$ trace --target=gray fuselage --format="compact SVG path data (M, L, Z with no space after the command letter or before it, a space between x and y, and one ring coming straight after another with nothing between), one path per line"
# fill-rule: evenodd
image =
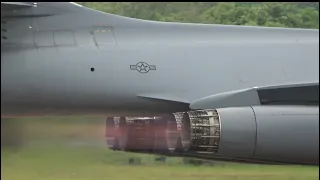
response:
M91 15L92 11L85 13L22 19L9 21L6 25L8 32L7 39L1 41L1 107L2 115L35 115L56 113L57 114L86 114L97 113L104 114L110 111L128 112L132 110L136 112L164 112L188 109L188 104L200 98L210 95L249 87L313 81L319 81L319 30L314 30L212 25L173 23L166 23L138 20L105 14L94 11L95 16ZM146 73L141 73L133 68L140 62L144 62L157 68Z

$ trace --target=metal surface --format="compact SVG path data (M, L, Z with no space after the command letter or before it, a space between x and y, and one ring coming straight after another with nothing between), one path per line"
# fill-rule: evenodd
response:
M156 113L171 113L190 110L189 104L205 97L255 87L264 87L273 85L294 84L301 85L319 81L319 30L217 25L209 24L174 23L149 21L123 17L97 11L70 3L58 2L37 2L37 6L18 9L19 5L15 6L15 12L9 9L2 10L1 27L7 31L2 33L1 48L1 115L16 116L67 115L97 115L112 114L112 116L151 116ZM248 106L253 105L256 101L250 93L221 101L213 99L208 103L215 106L210 108L230 107L235 105ZM129 67L143 65L142 69L133 70Z
M215 153L218 151L220 138L221 129L220 128L221 126L219 116L216 110L204 110L202 111L192 111L188 112L190 123L191 128L190 129L190 151Z
M318 157L318 126L317 116L303 115L308 107L303 110L291 105L315 105L318 109L319 99L319 30L238 26L207 24L156 22L118 16L86 8L73 3L61 2L51 2L5 3L1 2L1 117L57 115L97 115L122 116L115 119L116 134L113 142L118 149L140 149L133 143L128 146L128 141L140 143L141 136L152 136L145 131L149 125L132 121L124 116L149 117L161 117L154 119L154 148L158 153L179 150L190 150L207 154L241 158L257 157L271 161L279 160L304 163ZM268 106L252 109L248 106L277 104L289 106L276 108ZM171 113L189 111L190 108L199 110L189 112L177 118ZM294 111L300 113L288 115L272 115L277 111L289 112ZM215 110L200 110L200 109L224 108Z
M256 158L271 159L276 159L280 161L308 163L311 164L319 164L319 107L315 106L277 106L261 107L257 106L253 108L255 114L257 125L257 141L254 155Z

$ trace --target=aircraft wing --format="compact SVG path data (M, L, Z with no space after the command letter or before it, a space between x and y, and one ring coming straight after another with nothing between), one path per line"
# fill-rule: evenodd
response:
M216 94L202 98L191 103L190 106L191 109L200 109L234 107L250 106L263 105L319 105L319 82L311 82L305 83L290 84L271 86L260 87L256 87L227 92Z
M192 102L187 99L180 97L167 94L141 94L137 96L139 97L156 100L160 100L176 102L184 103L189 104L190 109L211 109L215 108L238 107L250 106L265 105L319 105L319 82L310 82L306 83L286 84L278 85L258 87L243 89L216 94L215 94L201 98Z

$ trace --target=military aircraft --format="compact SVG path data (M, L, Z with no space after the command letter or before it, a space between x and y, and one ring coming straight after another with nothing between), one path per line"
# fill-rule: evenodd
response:
M1 117L56 115L111 115L107 119L107 140L109 148L127 151L162 153L167 155L194 156L206 159L216 159L236 161L270 162L319 165L319 30L199 24L148 21L104 13L70 2L1 2Z

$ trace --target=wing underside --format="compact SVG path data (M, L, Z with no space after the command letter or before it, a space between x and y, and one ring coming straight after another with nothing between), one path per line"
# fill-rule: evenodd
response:
M190 106L191 109L219 108L230 107L253 106L260 105L319 105L319 82L314 82L312 83L303 83L280 85L274 86L256 87L227 92L213 95L202 98L191 103Z
M313 82L311 83L305 83L289 84L272 86L256 87L232 91L211 95L197 100L192 102L186 99L171 95L165 94L142 94L137 96L139 97L156 100L160 100L176 102L184 103L190 104L190 109L208 109L215 108L238 107L250 106L269 105L319 105L319 82Z

